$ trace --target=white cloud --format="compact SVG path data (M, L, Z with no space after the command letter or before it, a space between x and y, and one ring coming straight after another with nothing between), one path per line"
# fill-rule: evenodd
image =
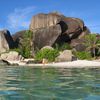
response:
M35 9L35 7L27 7L25 8L16 8L13 12L9 14L7 18L8 18L8 19L7 23L9 28L13 30L17 30L21 28L28 28L29 26L30 20L32 19L30 19L33 14L33 13Z

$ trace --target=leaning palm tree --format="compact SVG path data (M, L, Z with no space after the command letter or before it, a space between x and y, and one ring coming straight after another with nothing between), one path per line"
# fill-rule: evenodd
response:
M85 36L85 42L84 43L86 47L86 51L90 51L93 55L94 59L96 56L96 50L97 48L99 53L100 49L100 40L97 36L97 34L89 34Z

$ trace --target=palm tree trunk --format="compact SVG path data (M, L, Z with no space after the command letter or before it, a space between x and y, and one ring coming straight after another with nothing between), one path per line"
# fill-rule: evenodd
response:
M95 48L93 48L93 56L95 59L96 54L95 56Z

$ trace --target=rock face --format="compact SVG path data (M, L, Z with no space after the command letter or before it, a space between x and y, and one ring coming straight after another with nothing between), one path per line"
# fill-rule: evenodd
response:
M24 30L22 31L16 32L16 33L12 35L12 37L14 41L15 47L18 47L20 45L23 38L24 33L28 30Z
M9 53L5 53L1 54L0 59L7 61L19 61L23 59L23 58L21 55L20 56L18 52L14 51L10 51Z
M41 48L42 47L46 45L52 46L55 43L59 43L57 44L65 42L70 42L71 40L79 38L80 39L84 37L84 35L89 34L87 33L91 33L90 32L86 26L85 26L83 21L77 18L66 17L63 15L57 13L53 13L45 14L41 13L43 14L38 14L34 16L33 17L31 21L30 28L31 32L32 30L35 35L34 44L35 45L36 45ZM60 27L57 26L59 25Z
M85 51L86 48L84 44L85 41L84 38L82 39L73 39L70 44L72 48L76 51Z
M91 33L89 29L85 26L84 27L82 32L79 36L78 39L83 39L85 35L89 34L90 33Z
M33 16L32 21L31 19L30 30L32 30L32 31L37 29L49 27L54 26L58 24L60 24L62 31L63 34L70 34L70 36L73 34L77 34L81 32L83 30L84 26L84 22L81 20L77 18L66 17L63 15L57 13L53 13L45 14L41 13L43 14L40 14Z
M33 44L33 48L37 48L40 49L45 46L48 45L48 46L52 46L57 43L58 44L62 44L66 42L69 43L75 39L82 39L86 34L90 33L90 32L86 26L85 26L83 21L81 19L68 17L65 16L57 13L52 13L46 14L40 13L42 14L38 14L34 16L33 17L31 21L31 23L29 29L30 30L33 32L33 38L32 40ZM23 39L23 35L25 32L26 31L22 31L20 32L19 32L14 35L13 36L14 40L16 44L17 47L19 43L20 45L21 43L21 39Z
M83 29L84 25L83 21L79 20L81 19L67 17L62 17L59 23L61 26L62 30L62 34L66 34L69 35L70 39L77 38L81 33Z
M4 31L0 31L0 53L5 52L9 50L9 48L13 48L14 47L14 43L9 31L7 30L2 30Z
M70 50L64 50L64 51L60 53L60 54L56 59L57 62L61 62L72 61L72 56L73 58L72 51Z
M31 30L43 28L52 26L57 24L60 17L60 15L58 14L53 13L45 14L42 13L34 16L33 15L32 21L31 19L30 30Z
M50 46L52 46L58 37L61 33L61 30L60 25L56 25L54 26L43 28L40 29L35 31L34 34L34 40L33 38L34 43L34 47L36 47L40 49L41 48L47 45Z

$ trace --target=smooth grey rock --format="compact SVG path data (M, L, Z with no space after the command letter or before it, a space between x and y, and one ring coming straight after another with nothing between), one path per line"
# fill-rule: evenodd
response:
M42 28L49 27L56 25L59 21L60 16L61 17L59 14L53 13L46 14L42 13L41 13L39 14L38 14L32 17L31 23L30 26L30 30L38 29Z
M54 50L54 48L50 46L43 46L45 47L41 48L41 50L48 49Z
M2 30L4 31L0 31L0 53L2 53L8 51L8 50L13 48L14 47L14 43L9 31L7 30Z
M19 61L23 59L23 58L21 55L20 56L18 52L14 51L9 51L11 52L1 54L0 58L3 60L10 61Z
M33 40L34 44L33 42L35 48L37 48L41 49L43 47L49 45L47 46L52 46L55 42L58 37L61 33L61 29L60 25L56 25L54 26L42 28L33 32L34 36Z
M63 50L65 51L59 53L61 54L56 58L56 62L63 62L72 61L72 55L73 57L72 52L71 50Z

